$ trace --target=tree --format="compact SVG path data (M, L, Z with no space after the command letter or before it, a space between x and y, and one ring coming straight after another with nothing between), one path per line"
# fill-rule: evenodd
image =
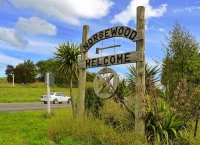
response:
M166 87L166 93L169 98L168 98L170 101L174 93L176 87L181 80L186 79L188 84L187 92L188 91L192 91L194 87L200 83L200 69L199 71L200 65L199 48L199 44L195 39L195 37L191 35L188 31L177 22L176 22L172 31L169 31L169 36L165 36L166 44L164 45L165 53L165 57L163 60L161 83Z
M13 72L14 74L14 69L15 69L13 65L7 65L7 67L5 71L5 73L7 76L7 80L8 82L12 82L13 81L12 76Z
M160 70L157 65L153 67L149 66L147 62L145 65L145 81L146 93L149 94L150 89L150 85L155 86L156 86L156 82L160 81L159 80L159 77L157 75ZM132 64L131 64L127 67L128 71L127 76L127 80L132 91L135 92L136 80L136 67Z
M38 71L38 78L40 82L44 82L46 73L49 72L53 72L53 59L50 59L46 60L42 60L37 62L36 64Z
M32 61L28 60L26 61L25 59L24 63L19 63L14 70L15 78L15 82L18 83L22 83L26 84L27 83L32 83L36 81L37 71L35 64Z
M75 118L75 104L73 96L73 92L72 90L73 86L72 82L74 78L77 79L78 79L78 56L80 55L79 46L80 45L76 44L67 42L66 43L59 45L58 46L56 49L57 51L53 53L54 55L54 70L55 74L59 75L60 74L64 75L66 79L69 79L70 89L70 96L72 100L71 102L72 104L73 115Z
M92 72L87 72L86 77L86 82L93 82L96 75L96 73Z

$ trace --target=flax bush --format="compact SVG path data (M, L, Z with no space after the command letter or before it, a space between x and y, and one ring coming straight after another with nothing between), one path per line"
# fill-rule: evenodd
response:
M192 119L198 116L199 116L200 103L195 101L196 91L197 89L191 92L187 91L187 82L184 80L182 80L177 87L176 91L174 92L174 96L173 100L170 101L173 103L166 103L163 99L159 98L155 92L155 88L151 88L151 92L149 96L147 97L146 102L146 112L144 116L144 119L146 127L145 130L146 130L147 140L152 143L165 144L189 144L189 142L184 133L190 130L191 130L192 123Z

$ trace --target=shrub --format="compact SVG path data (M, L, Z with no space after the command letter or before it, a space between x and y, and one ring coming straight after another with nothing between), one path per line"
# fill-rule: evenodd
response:
M85 96L85 108L87 112L88 113L92 113L95 117L99 117L99 110L102 105L103 107L104 101L104 100L100 98L96 95L94 91L93 85L92 83L88 83L87 81L86 85Z
M145 124L146 126L146 131L147 139L152 143L167 144L171 144L175 143L180 144L186 144L189 142L188 141L184 135L183 135L185 131L191 129L191 121L194 117L199 115L199 111L200 107L199 102L196 102L194 98L195 98L196 91L191 92L187 91L187 82L184 80L182 80L177 87L176 91L174 93L174 97L172 101L171 99L172 104L168 103L168 105L163 99L159 98L155 92L155 88L151 88L151 90L150 97L146 99L146 113L144 117Z
M118 104L111 98L112 99L107 99L105 102L104 106L100 109L99 114L100 112L101 119L106 125L110 125L111 126L115 129L123 126L122 122L124 122L124 114L126 110L119 104Z
M117 132L110 126L105 125L103 122L90 116L86 116L81 119L74 119L71 117L59 116L61 117L57 118L50 123L49 132L49 137L54 141L59 144L60 144L67 139L73 140L73 142L76 141L76 144L87 145L131 145L138 144L147 145L147 143L137 135L133 132Z

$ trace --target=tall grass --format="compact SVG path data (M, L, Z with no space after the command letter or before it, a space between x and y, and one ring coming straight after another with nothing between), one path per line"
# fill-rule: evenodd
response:
M69 138L73 140L77 141L78 144L83 145L135 145L144 145L146 144L144 140L143 140L137 135L133 132L117 132L110 126L105 125L103 122L90 116L85 116L84 118L80 119L74 119L71 117L63 117L63 116L54 120L50 123L49 134L52 139L57 143L59 144L64 141L67 137L68 140Z

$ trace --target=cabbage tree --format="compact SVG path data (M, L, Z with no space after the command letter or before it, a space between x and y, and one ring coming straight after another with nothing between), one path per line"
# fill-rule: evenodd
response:
M78 79L78 69L79 71L78 64L78 57L80 53L80 45L68 42L61 44L56 47L56 52L53 52L54 56L54 71L57 75L61 75L65 77L67 81L68 79L69 81L70 82L66 82L70 84L70 94L72 106L73 114L74 118L75 116L75 103L74 101L72 87L73 89L72 83L73 85L72 80L74 79Z

